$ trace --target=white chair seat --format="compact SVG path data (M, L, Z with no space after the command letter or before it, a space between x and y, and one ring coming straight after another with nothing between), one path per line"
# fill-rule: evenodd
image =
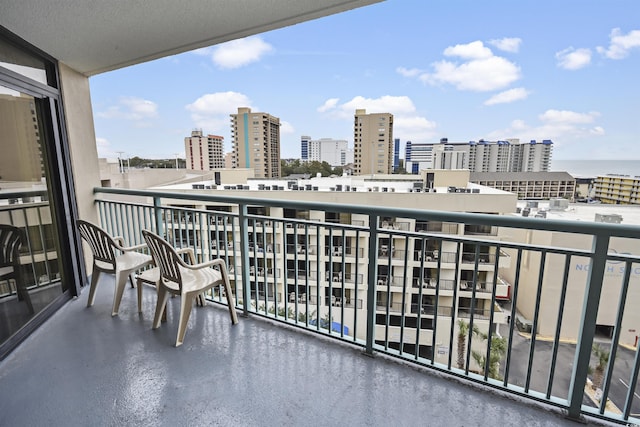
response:
M191 292L200 290L207 287L211 284L222 281L222 276L219 271L211 268L204 268L197 270L185 269L187 268L181 268L180 270L182 278L182 287L184 292ZM179 288L177 283L169 281L164 281L164 285L173 290L179 292Z
M126 252L116 257L116 262L118 269L123 270L139 269L141 265L147 265L151 263L152 259L150 255L145 254L138 252Z

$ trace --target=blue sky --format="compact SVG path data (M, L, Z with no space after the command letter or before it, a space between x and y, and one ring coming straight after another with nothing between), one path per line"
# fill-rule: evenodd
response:
M547 139L554 140L554 159L640 159L640 72L640 2L633 0L599 1L533 1L389 0L382 3L243 39L134 66L89 78L99 155L115 157L121 151L125 157L172 158L184 155L184 139L194 128L225 137L225 152L230 150L230 116L240 106L271 114L281 119L281 157L300 157L300 137L347 139L352 145L353 117L356 108L395 114L394 137L404 142L436 142L444 136L450 141L519 138L523 141Z

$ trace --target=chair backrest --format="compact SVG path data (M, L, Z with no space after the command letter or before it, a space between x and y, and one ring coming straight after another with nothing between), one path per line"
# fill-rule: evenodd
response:
M82 220L77 220L78 228L82 237L89 245L93 253L94 261L98 261L110 264L115 271L115 262L117 246L115 240L104 230L98 226L90 222Z
M22 244L22 231L20 228L10 225L4 224L0 224L0 267L16 266L18 262L19 250Z
M182 280L179 266L182 260L173 247L166 241L163 238L152 232L147 230L142 230L143 236L156 266L160 269L161 278L168 281L175 282L181 291L182 288Z

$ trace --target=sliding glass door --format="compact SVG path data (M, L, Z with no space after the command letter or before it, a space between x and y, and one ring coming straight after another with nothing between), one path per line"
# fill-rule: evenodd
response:
M74 268L79 262L74 261L73 236L67 219L73 217L74 197L70 189L69 162L65 157L64 130L55 63L31 51L0 32L0 360L72 294L77 294L77 273Z

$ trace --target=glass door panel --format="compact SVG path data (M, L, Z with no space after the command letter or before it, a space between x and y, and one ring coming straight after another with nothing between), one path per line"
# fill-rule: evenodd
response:
M55 220L49 200L51 193L47 178L47 142L43 101L0 84L0 167L0 344L4 342L55 299L65 290L61 276L61 269Z

